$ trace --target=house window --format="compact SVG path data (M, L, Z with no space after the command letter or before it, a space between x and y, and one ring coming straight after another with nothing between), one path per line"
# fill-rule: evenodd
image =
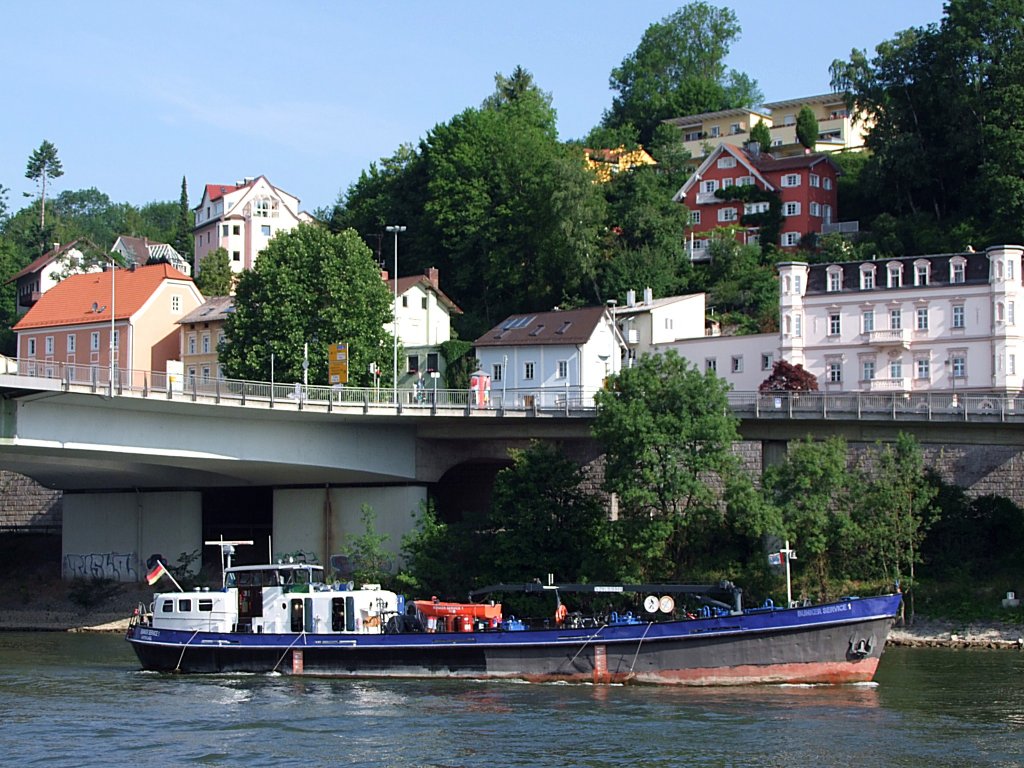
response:
M719 209L718 218L719 222L732 222L737 220L737 209L730 207Z
M27 342L27 353L29 357L34 357L36 354L36 338L29 338Z
M829 383L842 383L841 366L841 361L829 361L827 364L827 378Z
M892 264L887 269L887 288L898 288L902 286L902 266L898 264Z
M898 358L890 361L889 367L890 379L902 379L902 360Z
M532 380L534 377L534 372L535 364L532 362L526 362L524 365L524 379L528 380Z
M211 349L210 343L211 341L210 335L207 333L202 334L201 346L203 355L210 353Z
M921 307L916 310L916 323L915 328L920 331L924 331L928 330L929 324L928 311L928 307Z
M427 371L432 372L439 371L439 357L438 353L428 353L426 362L427 364Z
M196 334L189 334L188 339L188 354L196 354Z
M1009 354L1007 358L1007 373L1010 375L1015 375L1016 371L1015 354Z
M684 134L684 141L686 142L695 141L700 141L703 137L703 133L700 131L692 131Z
M821 205L817 202L812 201L809 205L809 212L811 216L816 217L821 217Z
M717 373L717 358L705 358L705 372Z
M422 296L424 297L421 297L421 309L425 311L428 307L428 299L426 296Z
M874 267L869 267L861 270L861 290L873 290L875 286L875 278Z
M832 206L827 204L823 204L821 208L821 215L825 223L831 223L833 214L832 213Z
M950 281L954 284L961 284L965 282L965 271L966 261L962 258L952 259L950 265Z
M829 313L829 336L838 336L841 332L841 316L839 312Z
M870 381L874 379L876 374L876 365L874 360L866 360L862 362L862 381Z
M930 380L930 360L926 357L920 357L915 360L915 377L920 380Z
M720 126L712 126L710 130L710 135L712 138L716 138L720 136Z
M930 272L930 265L926 262L915 262L914 282L915 286L926 286L929 284Z
M966 358L961 354L952 356L951 361L952 377L960 379L964 378L966 373Z
M407 373L419 373L419 359L418 355L407 355Z
M796 232L787 232L782 235L781 241L783 247L791 247L799 244L800 237L800 233Z
M698 210L693 210L689 212L689 222L691 225L700 224L701 222L701 212Z
M702 182L701 189L703 193L708 194L713 194L717 191L718 187L718 180L706 180Z
M76 337L74 334L70 334L66 337L67 339L66 343L67 345L67 354L74 354L76 350Z
M890 312L890 330L902 330L902 317L900 309L892 309Z
M1015 325L1015 301L1007 301L1007 325Z
M119 349L120 345L119 343L120 337L120 331L115 329L113 339L113 345L115 350Z
M403 308L408 308L408 296L404 294L401 298L401 304Z
M730 133L734 135L742 132L742 127L740 123L730 123Z
M1000 323L1004 322L1004 306L1002 302L997 302L995 316L996 314L996 321Z
M238 250L232 252L232 260L235 262L240 262L241 258L240 251L236 251Z
M952 328L957 329L965 329L965 309L964 305L954 305L952 308Z
M176 313L180 313L181 309L181 298L178 294L171 297L171 310Z
M761 354L761 370L766 371L771 369L773 365L773 354L769 353Z
M568 360L559 360L557 364L557 379L566 379L568 375Z
M800 187L800 176L797 174L787 174L782 177L781 186L785 188Z
M233 235L240 235L240 225L233 225L232 230Z
M823 180L823 189L828 190L832 190L832 179L826 176Z
M90 350L94 352L99 351L100 337L100 332L92 332L90 335Z
M794 324L793 328L795 337L802 337L802 315L798 313L794 315Z
M498 382L502 381L503 377L503 369L504 367L502 363L496 363L492 365L492 382Z
M769 203L766 201L760 201L758 202L744 203L744 214L748 215L764 213L769 210Z
M256 199L254 206L254 216L259 217L269 217L270 207L270 200L266 198Z
M45 347L45 354L50 355L54 354L54 336L46 336L44 341Z
M802 290L802 276L798 274L794 276L794 290L796 294L801 294Z
M820 188L820 177L816 174L809 174L809 186L813 188Z
M874 310L866 310L862 312L862 333L870 333L874 331Z
M229 232L229 225L225 224L223 225L222 226L222 235L223 237L227 237Z
M1014 279L1014 261L1010 258L1006 263L1006 277L1009 281Z
M731 361L731 373L743 373L743 360L742 356L732 356Z
M800 215L801 207L799 202L788 202L784 204L783 212L784 216L796 216Z
M736 162L735 158L730 156L722 157L717 161L717 167L724 169L729 168L733 168L736 166Z
M209 366L203 366L202 371L202 379L204 382L210 380L210 376L211 370Z
M270 238L271 234L271 225L261 225L261 232L262 236Z
M750 186L754 185L754 177L748 175L736 178L736 186Z
M833 267L829 268L827 286L827 292L837 292L842 290L842 269Z

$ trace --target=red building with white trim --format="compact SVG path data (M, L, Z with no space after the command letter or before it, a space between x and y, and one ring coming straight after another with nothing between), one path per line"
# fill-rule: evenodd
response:
M690 212L687 248L693 261L707 259L711 232L724 227L735 228L739 239L751 243L758 242L759 232L756 226L743 225L745 216L767 211L769 202L746 202L721 198L715 193L729 187L752 186L779 196L782 220L778 245L784 249L795 248L805 234L822 232L824 225L836 219L838 166L825 154L807 154L780 158L752 149L720 144L710 154L674 197L675 201L686 205Z

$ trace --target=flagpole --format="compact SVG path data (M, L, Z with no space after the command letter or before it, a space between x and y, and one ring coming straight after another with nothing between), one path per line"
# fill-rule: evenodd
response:
M179 592L184 592L183 588L180 585L173 576L169 570L165 568L164 573L170 578L172 582L177 588Z

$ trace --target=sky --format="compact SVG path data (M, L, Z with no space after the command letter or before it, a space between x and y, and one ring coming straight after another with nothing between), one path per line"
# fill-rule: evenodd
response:
M95 187L117 203L179 200L182 176L187 179L191 206L197 205L205 183L229 184L244 177L264 175L276 186L298 197L307 212L332 205L372 162L392 155L402 143L416 143L435 126L480 103L494 90L494 76L522 65L553 98L560 139L580 139L598 123L614 97L608 85L611 71L636 49L646 29L683 6L682 0L579 0L420 0L193 1L162 3L114 0L86 3L75 0L5 1L0 24L0 64L7 75L0 113L0 184L8 188L8 208L18 210L37 194L35 183L24 177L28 157L44 139L56 144L65 174L52 185L55 192ZM856 48L870 50L902 29L941 21L943 0L866 0L828 5L816 0L711 0L734 11L743 30L726 63L756 80L768 102L829 92L829 63Z

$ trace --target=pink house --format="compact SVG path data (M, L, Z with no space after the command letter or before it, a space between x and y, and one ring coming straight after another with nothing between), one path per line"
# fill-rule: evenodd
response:
M109 382L110 371L124 382L125 371L131 371L133 385L143 385L143 372L166 371L167 361L180 359L179 320L204 302L203 298L191 279L164 263L132 269L69 276L45 293L13 328L17 335L17 354L23 370L30 374L36 369L48 376L66 376L75 381Z

